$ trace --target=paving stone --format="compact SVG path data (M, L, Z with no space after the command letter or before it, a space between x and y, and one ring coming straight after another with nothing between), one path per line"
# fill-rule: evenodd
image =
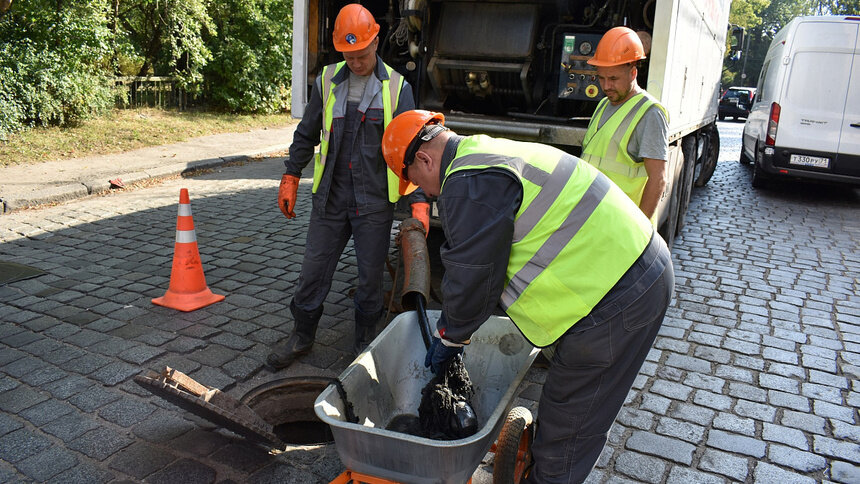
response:
M98 461L102 461L134 442L132 438L105 427L97 427L76 438L68 443L68 447Z
M706 449L699 462L698 468L705 471L720 474L728 477L734 481L745 482L748 474L748 459L731 454L712 449Z
M99 468L89 463L81 463L75 467L59 474L48 482L59 484L68 484L73 482L78 483L97 484L111 481L114 477L112 473L104 469Z
M840 460L855 463L860 463L860 447L854 442L844 442L823 436L815 435L813 438L813 451L817 454L833 457Z
M712 447L726 451L736 453L747 455L758 458L764 457L765 453L766 444L758 439L735 434L728 433L717 429L711 429L708 434L707 440L707 444Z
M15 464L19 471L35 481L40 482L44 482L57 475L77 465L78 459L75 454L61 447L53 446Z
M664 396L678 400L685 401L692 390L690 387L677 383L659 380L653 383L650 391Z
M713 428L725 430L731 433L747 435L748 436L755 436L756 430L756 425L753 419L739 417L730 413L720 412L713 421Z
M830 424L833 433L833 437L843 440L850 440L856 442L860 442L860 426L842 421L838 420L830 420Z
M233 469L237 469L244 473L252 473L262 468L271 462L271 457L268 451L258 446L254 446L231 444L216 451L212 456L214 460Z
M99 417L123 427L129 427L143 420L157 409L154 406L146 402L126 397L107 404L98 410Z
M809 412L811 408L809 401L807 398L794 394L771 390L768 393L768 400L770 404L779 407L783 407L803 412Z
M718 476L676 466L672 468L666 481L666 484L688 484L692 483L703 484L722 484L726 480Z
M787 470L786 470L765 462L758 462L755 467L754 474L754 478L756 482L790 482L793 484L815 484L815 479Z
M248 477L248 484L261 484L277 482L289 484L313 484L318 483L322 484L326 482L313 474L307 471L282 462L275 462Z
M794 448L773 444L768 447L768 459L774 463L784 467L790 468L803 473L809 473L818 471L824 469L827 462L825 458L816 454Z
M692 461L692 455L696 448L695 446L677 439L652 434L642 431L636 430L626 442L626 447L640 452L671 460L680 464L689 465Z
M776 413L776 409L767 405L755 402L751 402L744 400L738 400L735 405L734 412L740 416L749 417L765 422L771 422L774 420Z
M153 473L164 468L177 459L177 455L172 451L154 446L147 443L138 442L131 445L117 453L109 462L109 467L120 472L141 480Z
M210 467L196 461L188 459L182 459L172 464L149 476L147 482L154 484L174 484L178 482L189 484L206 484L214 482L217 476L216 471Z
M43 393L22 385L6 391L0 392L0 410L13 414L18 413L50 398Z
M624 452L616 458L615 466L615 470L623 474L631 477L639 481L653 483L661 482L666 469L666 463L662 460L633 452Z
M84 377L76 375L70 375L62 379L51 382L42 386L43 389L51 393L57 399L65 400L72 396L84 391L94 385L93 382Z
M5 435L15 430L19 429L23 427L23 423L17 419L14 418L10 415L4 412L5 413L0 413L0 436Z
M27 420L36 427L40 427L58 418L60 418L76 410L66 403L53 399L49 399L20 412L19 415Z
M47 438L40 434L35 433L31 430L27 428L21 428L0 437L0 461L4 461L12 463L16 463L36 454L50 447L51 443Z
M815 434L823 435L825 432L826 419L805 413L785 410L782 419L780 423L783 425L796 428Z
M831 418L845 422L854 423L854 416L856 409L839 405L835 405L831 403L815 400L813 403L813 412L817 415L827 418Z
M834 461L831 466L830 475L833 480L840 483L853 483L860 482L860 467L857 466L850 463L838 461Z
M705 431L705 428L699 425L666 417L661 417L658 422L657 432L664 435L680 439L695 444L702 442Z
M712 410L696 405L684 403L679 403L670 414L672 417L704 425L710 425L716 413Z
M767 441L779 442L802 450L809 450L809 445L803 432L797 429L767 423L763 424L762 438Z
M766 390L750 385L749 385L743 383L729 382L728 395L742 399L757 402L767 402L767 394Z
M98 424L91 418L75 413L70 413L61 418L55 419L41 427L41 430L67 443L71 441L90 430L97 428Z
M159 409L150 415L143 421L135 425L132 429L133 433L138 437L144 440L155 443L172 440L194 428L193 424L177 415L177 413Z
M122 397L118 394L98 385L94 385L88 388L86 392L79 393L69 399L69 402L85 412L92 412L111 402L115 401Z
M694 395L693 402L698 405L712 408L716 410L728 410L732 404L732 400L730 397L703 390L697 390Z

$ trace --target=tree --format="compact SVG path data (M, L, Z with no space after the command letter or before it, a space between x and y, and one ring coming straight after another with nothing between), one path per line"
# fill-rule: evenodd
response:
M214 31L215 27L207 10L208 0L113 0L115 4L111 15L120 41L126 40L132 51L143 60L136 75L165 75L178 76L186 89L194 89L199 86L202 80L202 70L211 58L211 53L202 38L205 32Z
M216 32L205 36L205 41L212 51L213 59L205 68L209 99L216 105L232 111L269 113L285 109L288 103L291 74L292 0L222 0L214 3L210 9Z

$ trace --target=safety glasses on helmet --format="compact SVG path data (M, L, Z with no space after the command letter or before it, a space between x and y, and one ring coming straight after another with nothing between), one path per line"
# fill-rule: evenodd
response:
M414 158L421 145L425 142L430 141L440 134L449 129L439 124L428 124L421 128L421 129L411 143L405 153L402 171L402 179L409 181L407 170L410 165L414 162Z

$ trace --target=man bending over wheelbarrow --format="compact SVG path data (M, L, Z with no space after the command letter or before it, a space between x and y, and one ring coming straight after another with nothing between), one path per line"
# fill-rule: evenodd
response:
M428 196L436 196L446 240L440 251L445 270L442 286L443 312L425 362L435 373L468 344L471 334L488 319L498 303L532 345L550 349L551 362L538 406L537 429L532 449L534 464L527 477L527 483L571 483L585 480L599 457L612 424L661 326L675 284L669 249L637 206L608 178L578 158L548 146L477 135L462 137L445 127L443 114L413 109L394 118L383 134L382 149L386 163L400 178L400 193L406 195L420 186Z

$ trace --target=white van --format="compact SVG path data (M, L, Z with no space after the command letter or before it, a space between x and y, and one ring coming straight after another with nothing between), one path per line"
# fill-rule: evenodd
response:
M740 159L742 163L755 162L752 186L761 188L768 179L783 177L805 178L860 185L860 32L860 17L824 16L796 17L777 33L770 46L761 70L754 103L744 127Z

